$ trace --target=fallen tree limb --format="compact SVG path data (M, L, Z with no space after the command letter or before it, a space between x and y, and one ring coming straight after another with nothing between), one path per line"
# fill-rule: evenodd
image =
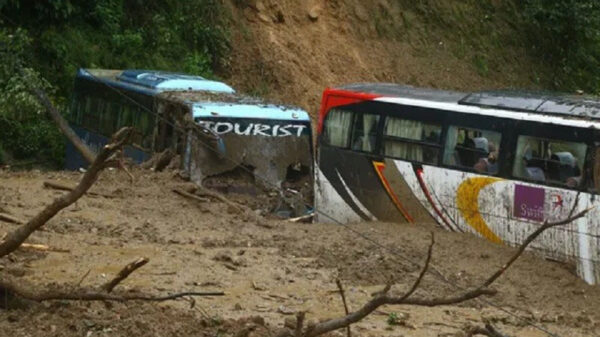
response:
M32 291L37 287L23 287L20 280L9 280L4 277L0 279L0 288L21 298L33 301L40 302L57 300L66 301L114 301L118 302L131 301L146 301L159 302L178 299L184 297L225 296L224 292L184 292L163 296L155 296L144 294L121 294L123 295L110 294L103 291L95 291L87 289L52 290Z
M72 191L76 188L75 187L57 182L53 181L44 181L43 184L44 187L49 188L65 191ZM99 193L97 192L87 191L86 194L97 196L100 196L108 198L114 198L114 196L109 194Z
M310 220L314 217L314 214L311 213L311 214L304 215L299 217L291 218L286 221L290 222L294 222L295 223L300 222L304 222Z
M112 138L110 143L106 145L91 164L79 183L72 191L56 199L29 221L8 234L0 244L0 257L7 255L15 250L35 231L39 229L43 226L60 211L77 201L81 196L87 192L97 179L101 171L113 163L115 153L120 150L128 142L133 130L132 128L121 128Z
M180 189L173 189L173 192L189 199L191 199L200 202L209 202L210 200L206 198L203 198L198 196L184 191Z
M21 244L20 248L24 248L29 249L40 251L54 252L61 253L70 253L70 250L51 247L47 245L39 244L24 243L22 244Z
M0 221L2 221L15 224L22 224L26 222L22 220L7 214L1 213L0 214Z
M71 128L68 123L54 106L47 95L45 91L28 83L30 87L29 90L38 100L46 110L48 114L54 121L62 132L81 154L88 163L92 163L95 159L96 155L79 137ZM22 66L18 66L18 70L23 77L27 76Z
M116 277L102 286L102 289L108 293L112 292L113 289L121 282L126 279L129 275L149 262L148 258L143 257L138 259L127 265L116 275Z

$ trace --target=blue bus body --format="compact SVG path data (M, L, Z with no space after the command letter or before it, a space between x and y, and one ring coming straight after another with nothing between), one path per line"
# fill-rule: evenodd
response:
M181 168L188 171L193 181L200 182L205 178L232 170L239 166L252 167L258 182L266 182L262 185L279 185L290 176L290 171L312 172L312 133L310 117L306 111L292 107L267 103L254 98L237 95L234 89L221 82L210 81L198 76L143 70L92 70L80 69L76 75L73 100L68 118L73 129L90 148L97 150L106 144L113 133L125 126L135 127L133 144L125 148L125 155L137 163L147 160L152 154L170 148L182 156ZM66 169L75 170L88 165L72 144L68 144L66 151ZM189 122L201 131L192 131Z

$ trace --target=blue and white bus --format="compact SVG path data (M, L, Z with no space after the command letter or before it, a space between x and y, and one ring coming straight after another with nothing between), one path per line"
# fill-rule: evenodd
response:
M312 177L312 143L310 118L306 111L292 107L267 103L257 99L236 94L235 90L224 83L207 80L198 76L146 70L98 70L82 69L77 72L71 109L68 118L73 129L93 150L106 144L109 136L122 127L131 126L135 128L133 144L125 149L126 155L138 163L147 160L151 154L170 148L182 156L181 168L187 170L194 181L201 183L204 178L232 170L241 165L251 171L265 187L281 187L283 183L300 175ZM88 165L72 145L67 144L66 169L77 169Z

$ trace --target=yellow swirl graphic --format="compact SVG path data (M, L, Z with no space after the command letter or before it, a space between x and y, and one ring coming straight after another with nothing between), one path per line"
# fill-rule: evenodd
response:
M478 199L480 192L483 188L489 185L502 180L501 178L485 177L476 177L465 180L459 187L457 191L457 205L463 217L467 223L471 227L484 237L493 242L498 243L502 243L502 240L490 229L480 213Z

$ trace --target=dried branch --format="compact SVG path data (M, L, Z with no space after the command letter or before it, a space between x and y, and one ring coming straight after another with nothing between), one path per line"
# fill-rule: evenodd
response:
M345 312L346 315L350 314L349 313L349 309L347 303L343 286L340 279L336 279L336 283L339 290L340 296L341 296ZM347 328L347 337L351 337L351 329L349 324L346 328Z
M111 160L115 153L122 148L129 139L132 133L133 128L123 128L116 133L109 144L104 147L91 164L79 183L72 191L56 199L29 221L12 232L0 243L0 257L7 255L15 250L35 231L43 226L60 211L78 200L81 196L87 192L97 179L99 174L106 166L106 162Z
M388 295L389 287L389 283L383 291L376 293L374 297L358 310L343 317L329 320L320 323L305 333L305 337L314 337L348 326L361 320L370 314L379 307L383 305L406 305L427 306L431 307L444 305L457 304L486 295L495 295L497 291L489 288L522 254L531 242L544 232L547 229L568 224L586 215L591 209L587 209L565 220L552 223L545 223L535 231L528 236L511 259L479 286L470 290L467 290L460 294L447 297L441 297L429 299L410 298L418 288L425 274L429 268L434 242L434 238L433 233L427 257L423 267L418 277L411 288L402 296L396 297ZM498 332L492 329L486 326L490 333ZM494 337L499 336L491 334Z
M26 223L22 220L7 214L1 213L0 214L0 221L2 221L14 224L21 224Z
M203 198L198 196L184 191L180 189L173 189L173 192L189 199L191 199L200 202L209 202L210 200L206 198Z
M75 187L53 181L44 181L43 184L44 187L58 190L67 191L72 191L76 188ZM99 193L97 192L87 191L86 194L96 196L101 196L107 198L114 198L114 196L109 194Z
M112 292L113 289L121 282L126 279L129 275L149 262L148 258L143 257L136 260L125 266L113 279L102 286L102 289L108 293Z
M0 280L0 288L21 298L39 302L56 300L67 301L114 301L118 302L131 301L146 301L159 302L178 299L184 297L221 296L226 295L222 292L183 292L165 296L155 296L144 294L124 294L120 295L110 294L103 291L96 291L82 288L69 290L55 290L33 291L34 287L26 287L22 286L20 281L11 281L3 277Z
M296 318L296 325L294 337L302 337L302 334L305 316L305 312L304 311L300 311L302 312L297 313Z
M68 124L68 123L60 113L54 106L47 95L45 91L39 88L32 86L32 84L28 83L30 86L29 90L38 100L46 110L61 131L82 155L85 160L89 163L94 162L96 156L92 150L84 143ZM19 65L18 70L23 77L26 77L24 69Z
M546 230L551 228L565 225L585 216L592 208L581 211L577 214L566 219L561 221L550 223L546 221L545 223L528 236L508 262L504 265L487 279L480 287L488 287L494 282L516 261L522 254L529 245L533 241Z
M70 251L71 250L51 247L47 245L39 244L24 243L22 244L21 244L20 248L32 249L33 250L50 252L65 253L69 253Z

